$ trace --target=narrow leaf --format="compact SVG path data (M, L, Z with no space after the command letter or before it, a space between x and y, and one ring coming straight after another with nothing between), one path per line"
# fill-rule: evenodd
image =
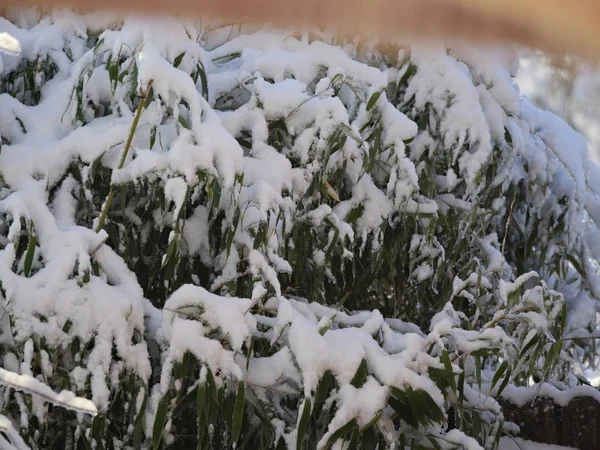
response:
M366 108L367 111L370 111L374 106L383 92L384 91L377 91L372 95L368 101Z
M37 243L35 234L32 227L29 233L29 240L24 262L24 273L26 277L30 276L33 259L35 252L36 245Z
M166 423L169 399L166 395L160 401L158 405L153 427L153 436L152 440L153 444L153 450L157 450L159 446L162 439L162 434Z
M304 404L300 418L297 430L297 442L296 449L299 450L303 449L303 444L311 413L311 402L310 398L306 398Z
M233 413L232 418L232 442L235 443L238 441L240 435L243 418L244 411L245 397L245 386L243 381L239 381L238 385L238 389Z
M492 383L491 389L495 388L494 387L501 378L507 369L508 367L508 363L507 361L503 361L499 368L497 370L493 378Z
M183 52L177 56L174 61L173 65L176 69L180 65L182 61L184 56L185 56L185 52Z

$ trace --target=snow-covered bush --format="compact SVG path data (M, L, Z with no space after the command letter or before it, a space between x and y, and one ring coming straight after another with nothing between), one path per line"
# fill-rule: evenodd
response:
M596 303L600 293L596 270L600 180L596 166L587 160L585 142L557 117L532 107L514 84L515 56L461 45L423 47L339 38L330 34L197 23L171 18L114 20L109 17L56 12L41 16L36 10L13 10L0 24L22 46L20 55L2 54L0 109L0 274L2 309L1 438L18 448L364 448L493 448L506 430L497 397L506 386L548 379L563 389L578 382L575 376L593 361Z

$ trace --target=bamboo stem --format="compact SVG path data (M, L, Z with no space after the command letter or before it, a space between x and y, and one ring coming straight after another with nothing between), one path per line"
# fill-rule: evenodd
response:
M138 126L141 115L145 105L147 96L149 93L152 86L153 80L150 80L145 92L142 95L134 117L128 137L118 166L116 167L119 169L123 168L127 156L132 143L135 132ZM98 233L103 229L107 215L112 203L115 193L115 189L112 183L107 197L95 231Z

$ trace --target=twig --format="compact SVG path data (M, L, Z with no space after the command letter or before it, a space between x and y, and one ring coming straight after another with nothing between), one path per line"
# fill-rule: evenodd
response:
M507 220L505 228L505 232L502 243L501 250L501 254L504 255L505 246L508 233L508 231L512 217L514 207L516 199L517 192L515 191L512 202L511 203Z
M147 96L152 86L153 80L150 80L146 90L142 95L133 121L131 127L119 164L116 168L121 169L124 165L125 161L132 143L135 132L139 123L140 118L145 105ZM108 195L105 202L103 210L99 218L99 221L95 231L98 233L103 227L115 194L114 186L111 185Z

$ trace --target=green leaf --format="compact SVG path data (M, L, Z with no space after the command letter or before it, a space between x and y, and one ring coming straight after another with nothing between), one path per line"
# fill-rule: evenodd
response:
M391 395L388 400L389 405L393 408L400 417L403 420L410 426L414 428L418 428L418 422L407 400L405 393L394 387L391 387Z
M510 368L508 368L506 375L496 394L498 396L501 394L508 384L510 380L511 376L512 369Z
M561 310L561 312L560 333L561 339L564 334L566 327L567 310L566 303L563 302Z
M91 441L96 443L95 448L104 450L102 435L103 437L106 420L103 415L96 415L93 420L90 432Z
M198 386L199 391L197 393L197 423L197 449L201 450L205 432L210 409L211 409L211 396L206 394L206 388L207 384L206 382L203 384Z
M314 399L314 403L315 413L318 414L325 400L330 388L333 381L333 377L330 371L326 371L321 379L318 384L315 395Z
M145 98L143 99L144 101L143 109L147 109L154 97L154 89L152 86L149 91L147 93Z
M417 390L408 389L407 394L410 404L414 411L418 411L423 418L422 421L424 424L429 421L440 424L445 420L443 411L440 407L426 391L421 389Z
M478 386L478 387L481 391L482 378L481 373L481 357L477 356L476 358L475 356L476 372L476 378Z
M126 196L127 190L127 185L123 185L119 186L119 195L121 211L121 213L125 218L125 213L127 202L127 194Z
M322 447L322 450L327 450L332 447L335 442L343 438L351 432L353 428L357 426L355 418L351 420L343 426L335 431L330 437L324 447Z
M216 382L214 378L214 376L211 369L207 366L207 381L211 396L214 403L218 406L219 404L218 392Z
M434 436L428 436L428 439L436 450L440 450L441 448L441 447L436 437Z
M362 439L361 441L363 450L375 450L377 447L378 439L378 435L375 427L371 427L367 429L362 433ZM403 450L403 447L399 447L402 449Z
M575 269L581 276L585 278L586 274L581 265L575 258L574 256L568 254L566 255L568 260Z
M205 69L202 63L198 63L198 72L200 76L201 79L202 95L208 102L208 83L207 76L205 70Z
M167 420L167 416L169 400L168 396L165 395L160 401L158 405L153 427L153 433L152 438L153 446L153 450L158 450L160 443L162 439L162 434Z
M504 360L496 371L492 380L492 382L491 389L495 388L494 387L501 378L507 369L508 367L508 363L505 359L505 362Z
M448 372L448 376L451 388L454 393L456 393L457 389L451 362L449 355L446 349L444 349L440 357L441 360L444 365L446 372Z
M364 211L364 205L360 204L359 205L352 209L346 216L344 220L346 222L350 224L352 224L358 220L362 215Z
M526 355L529 350L535 345L537 344L540 339L540 334L536 334L528 340L526 344L521 350L519 354L519 358L521 358Z
M338 81L343 79L343 75L342 73L338 73L331 78L330 83L329 85L333 87L334 86L335 86Z
M154 146L156 139L157 127L155 124L151 129L150 140L149 147L151 150Z
M325 335L326 333L331 327L335 319L336 315L335 314L328 318L328 319L325 324L320 327L318 331L321 336Z
M366 360L363 359L360 364L351 382L351 385L357 388L362 387L366 381L369 373L367 364Z
M163 263L161 267L161 270L166 268L173 258L174 260L178 254L178 239L174 238L175 239L172 239L168 246L166 256Z
M383 92L384 91L378 91L371 95L371 96L367 103L366 110L369 111L373 108L376 103Z
M326 253L325 254L326 261L329 261L337 242L339 238L339 228L335 228L333 237L330 244L327 249Z
M93 48L93 52L96 53L98 49L104 42L104 38L100 38L96 43Z
M303 444L305 437L306 432L311 414L311 399L307 397L304 402L297 429L297 440L296 449L299 450L303 449Z
M128 70L125 70L119 74L118 81L121 82L122 82L126 75L129 73Z
M185 56L185 52L183 52L177 56L174 61L173 65L176 69L180 65L182 61L184 56Z
M118 57L117 60L112 65L110 59L107 63L107 69L109 77L113 91L113 96L114 94L114 90L116 86L118 79L118 72L119 68L118 61Z
M505 141L508 143L506 144L512 145L513 143L512 137L508 129L509 128L505 128L505 135L504 133Z
M373 427L379 420L382 416L383 414L383 410L379 410L374 416L367 424L360 429L360 432L363 433L367 431Z
M218 181L216 177L215 177L212 182L211 187L212 196L211 197L211 209L217 210L219 208L222 190L221 186Z
M24 263L24 273L26 277L29 277L31 270L34 255L37 242L33 227L31 227L29 233L28 247L27 248Z
M244 411L245 397L245 386L243 381L238 381L238 389L236 397L235 404L232 417L232 443L236 443L238 440L240 435L243 418Z
M188 121L180 114L178 117L178 121L185 129L190 130L191 128L191 127Z
M494 440L495 447L493 448L498 448L499 443L503 433L503 426L504 426L503 422L499 422L499 424Z
M148 391L145 389L144 399L143 400L134 422L133 439L134 449L139 450L142 448L143 427L146 408L148 396Z
M479 437L483 428L482 421L480 416L478 412L474 411L472 415L471 414L472 422L472 432L473 436L477 439L479 439Z
M416 66L413 64L409 64L408 68L407 69L398 83L398 86L404 86L407 82L416 72Z
M197 385L196 407L196 411L197 417L201 417L203 414L205 409L206 397L206 383L201 383Z
M357 450L358 446L358 439L360 432L358 428L358 426L355 422L355 426L352 429L348 446L345 448L348 450Z

